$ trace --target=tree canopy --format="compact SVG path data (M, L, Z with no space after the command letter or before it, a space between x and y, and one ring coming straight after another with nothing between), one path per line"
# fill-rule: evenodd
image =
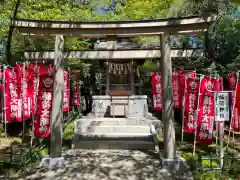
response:
M205 67L214 62L219 70L223 72L231 71L234 67L238 67L240 62L239 57L240 31L239 22L240 24L239 1L237 0L155 0L119 0L103 0L99 1L95 0L44 0L40 1L36 0L2 0L0 3L0 32L0 57L0 61L11 63L24 60L22 54L24 50L48 50L53 48L54 43L54 39L47 39L36 37L21 36L15 31L13 32L11 46L11 60L6 61L6 48L9 41L9 37L11 29L11 19L13 18L15 9L16 11L16 17L26 19L60 20L79 21L95 21L126 20L132 20L151 19L173 17L181 16L198 15L206 16L213 13L218 15L219 19L210 30L208 41L207 56L196 61L198 63L204 61ZM65 47L68 49L78 50L91 48L91 43L97 41L93 39L85 39L73 37L67 37ZM132 40L145 46L160 43L157 37L140 37ZM185 37L181 40L183 44L185 41L189 42L189 37ZM77 66L79 61L71 63ZM16 5L19 1L19 6L16 10ZM198 41L203 39L199 36ZM209 63L205 63L206 58ZM194 64L195 62L190 62Z

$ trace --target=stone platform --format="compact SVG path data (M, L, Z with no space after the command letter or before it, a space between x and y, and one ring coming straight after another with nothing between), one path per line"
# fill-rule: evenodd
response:
M151 124L155 127L159 127L161 122L159 120L152 118L141 117L129 118L110 118L88 117L84 117L76 121L75 126L75 135L73 143L74 149L148 149L155 150L156 146L158 145L156 141L154 141L154 135L151 131Z
M75 126L75 136L73 142L73 147L76 149L138 149L153 150L157 148L158 144L155 135L151 131L155 131L155 127L159 128L161 122L155 118L148 112L147 99L147 95L116 96L103 95L105 96L93 96L92 112L87 116L83 117L83 118L76 121Z

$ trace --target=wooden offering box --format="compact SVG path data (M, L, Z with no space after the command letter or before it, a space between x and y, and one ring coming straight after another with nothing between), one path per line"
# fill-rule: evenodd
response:
M110 91L110 96L129 96L133 95L132 91L126 90L113 90L115 91Z

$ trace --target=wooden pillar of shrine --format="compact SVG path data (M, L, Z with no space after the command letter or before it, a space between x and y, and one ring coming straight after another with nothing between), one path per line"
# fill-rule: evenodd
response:
M50 124L51 122L50 130L51 128L50 145L50 157L53 158L57 158L62 156L62 141L63 131L62 127L63 119L63 113L62 109L64 92L64 59L63 55L64 47L64 37L61 35L57 35L55 41L54 63L55 70L54 73L53 96L52 105L51 120Z
M176 146L175 137L174 116L174 109L172 91L172 72L171 51L171 45L170 34L166 33L160 35L161 58L161 66L162 80L163 100L163 105L162 118L164 125L163 124L164 140L164 158L172 160L176 158Z
M115 36L107 36L107 49L111 50L116 49L117 41L117 37ZM110 74L109 72L110 68L110 64L108 60L107 65L106 80L106 95L109 95L110 91ZM111 56L110 59L112 56L112 54L109 55Z

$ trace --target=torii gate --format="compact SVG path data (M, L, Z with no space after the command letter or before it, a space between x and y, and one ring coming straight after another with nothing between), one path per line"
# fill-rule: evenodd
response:
M64 81L64 36L75 36L85 38L106 38L108 42L108 50L115 50L116 41L117 37L124 37L147 36L152 35L160 37L161 63L161 67L163 90L163 110L162 117L164 124L164 158L169 162L175 162L176 156L174 119L172 91L172 74L171 51L171 44L170 35L196 33L202 33L206 32L209 26L216 20L216 16L211 16L203 18L195 16L186 17L152 20L130 21L93 22L77 22L55 21L32 20L20 19L15 19L13 22L14 27L20 31L23 35L50 36L55 36L54 64L55 68L53 99L53 107L51 115L51 137L50 154L51 158L58 158L62 156L62 116L63 87ZM108 55L111 56L112 52Z
M63 54L63 59L68 60L76 59L88 61L101 61L108 62L113 61L118 63L118 62L122 63L122 61L136 62L149 59L157 61L161 58L161 52L159 48L157 49L126 49L106 50L108 49L102 50L92 50L70 51L65 51ZM203 49L195 49L197 48L191 49L173 48L171 51L171 56L172 60L179 60L184 61L185 58L193 59L197 58L203 55ZM24 54L24 58L28 61L46 61L53 62L54 58L54 51L25 51ZM130 79L131 91L130 89L131 94L135 94L135 83L134 70L130 69ZM106 89L106 96L109 92L107 92L110 88L109 87L111 83L108 80L105 85ZM104 65L108 66L107 63ZM109 73L106 74L109 76Z

